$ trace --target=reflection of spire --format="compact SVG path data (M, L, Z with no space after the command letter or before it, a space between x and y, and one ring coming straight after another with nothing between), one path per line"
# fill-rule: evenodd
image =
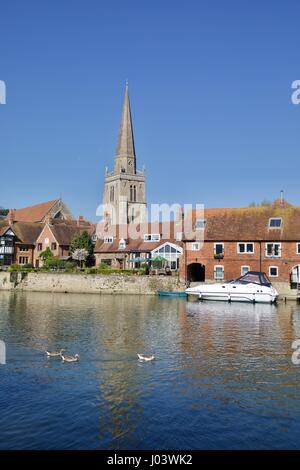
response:
M120 125L118 141L116 151L116 157L122 156L129 157L135 157L135 151L133 131L132 121L131 114L130 103L128 91L128 82L126 81L125 95L124 100L122 116Z

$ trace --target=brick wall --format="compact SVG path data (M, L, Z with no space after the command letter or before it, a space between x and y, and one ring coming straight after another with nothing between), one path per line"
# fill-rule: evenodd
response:
M249 266L250 270L265 271L269 276L269 267L274 266L278 267L278 277L270 278L274 281L283 282L289 282L291 272L293 267L300 264L300 254L297 254L297 242L281 242L281 257L267 257L265 251L266 242L254 242L254 254L244 253L238 253L237 242L224 242L224 255L223 259L214 259L214 244L217 242L206 241L200 250L196 251L192 251L190 242L184 243L184 251L180 265L180 278L183 280L187 279L188 273L188 266L193 263L203 264L205 267L205 280L214 280L215 266L224 266L224 276L225 280L235 278L241 276L241 266Z

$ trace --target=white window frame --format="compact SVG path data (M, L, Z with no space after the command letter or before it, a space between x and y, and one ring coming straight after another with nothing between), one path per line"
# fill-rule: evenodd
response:
M241 268L241 276L242 276L248 273L243 273L243 268L247 268L248 269L247 272L249 272L251 270L249 265L242 265Z
M151 233L149 234L144 234L144 242L159 242L161 238L160 234L156 233Z
M124 239L120 239L119 242L119 249L125 249L126 247L126 240Z
M283 221L281 217L271 217L269 220L269 229L276 230L281 229L283 224L282 223ZM280 226L276 227L271 226L271 221L273 220L280 220Z
M105 237L104 239L104 243L113 243L113 237Z
M296 245L296 254L300 255L300 242L297 242Z
M279 277L279 270L278 266L269 266L269 277ZM271 269L275 269L277 270L277 274L276 275L272 275L271 273Z
M200 219L196 219L195 228L195 230L204 230L206 226L207 220L202 218L198 218ZM198 226L198 224L201 225L203 226Z
M225 276L224 275L224 266L222 265L215 265L214 268L214 280L218 280L223 281ZM219 270L221 267L222 271L222 275L223 274L222 278L220 278L216 276L217 271L217 267Z
M192 244L192 251L199 251L201 247L201 244L199 242L195 242L193 243Z
M269 258L281 258L282 252L282 244L278 242L267 242L269 243L265 243L265 256ZM274 252L274 245L278 245L279 246L278 255L275 255ZM272 251L272 255L268 254L268 245L273 245Z
M216 250L216 246L218 245L222 245L222 253L218 253L218 255L224 255L225 250L224 246L224 242L217 242L215 243L214 244L214 255L217 255Z
M255 252L255 243L253 242L238 242L237 245L237 253L240 254L245 255L250 254L254 254ZM251 251L247 251L247 246L248 244L253 246L253 250ZM240 251L240 245L244 245L245 250L244 252Z

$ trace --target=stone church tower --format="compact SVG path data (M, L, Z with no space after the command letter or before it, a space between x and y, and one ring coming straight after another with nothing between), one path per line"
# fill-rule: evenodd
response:
M114 171L110 172L106 168L104 188L103 203L105 206L105 218L112 224L142 223L146 221L145 175L144 170L140 171L136 169L136 158L132 122L130 104L128 90L128 83L126 83L124 102L114 164Z

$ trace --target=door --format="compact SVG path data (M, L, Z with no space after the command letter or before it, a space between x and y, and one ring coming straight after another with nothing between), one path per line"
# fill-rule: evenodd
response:
M300 284L300 265L296 265L292 270L291 277L291 282L294 283Z

